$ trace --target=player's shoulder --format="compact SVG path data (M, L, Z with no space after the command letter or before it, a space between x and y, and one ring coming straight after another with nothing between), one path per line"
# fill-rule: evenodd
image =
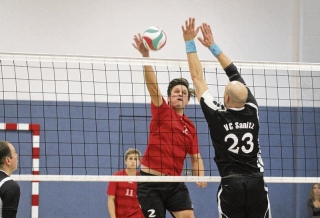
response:
M4 179L8 177L9 177L4 171L0 170L0 182Z
M7 177L1 181L0 184L1 184L0 191L1 194L5 192L18 193L20 193L20 185L14 180L10 177Z
M19 186L19 185L14 179L10 177L7 177L1 181L0 184L4 185L8 185L8 184L12 186Z
M224 104L214 97L213 96L209 90L207 90L202 96L200 100L200 104L202 108L210 108L214 111L222 112L226 111L226 108ZM209 113L212 113L212 111L210 110L211 112Z
M14 178L12 178L5 173L1 171L0 176L0 187L4 185L5 184L12 184L17 183L12 179Z

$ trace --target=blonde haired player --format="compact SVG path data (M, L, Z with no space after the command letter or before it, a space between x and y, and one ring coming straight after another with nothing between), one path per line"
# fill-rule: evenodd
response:
M309 196L307 203L307 209L309 217L320 217L320 183L314 183L311 188Z
M137 197L137 182L110 182L107 190L108 200L108 209L110 218L144 218L143 214L139 205ZM139 150L133 148L129 148L125 154L125 160L126 168L115 173L113 175L135 176L139 174L139 172L137 169L140 163L141 154Z

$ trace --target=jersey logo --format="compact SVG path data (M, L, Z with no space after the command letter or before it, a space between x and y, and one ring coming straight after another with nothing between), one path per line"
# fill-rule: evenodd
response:
M188 130L186 126L184 126L184 130L182 131L184 135L185 133L187 135L188 134Z

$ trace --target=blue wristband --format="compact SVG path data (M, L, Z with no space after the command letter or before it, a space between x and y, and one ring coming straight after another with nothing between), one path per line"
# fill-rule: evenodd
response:
M213 44L213 45L209 47L209 49L214 56L217 57L222 51L216 43Z
M186 51L187 55L189 53L193 53L197 52L194 40L189 40L191 41L186 41L185 43L186 47Z

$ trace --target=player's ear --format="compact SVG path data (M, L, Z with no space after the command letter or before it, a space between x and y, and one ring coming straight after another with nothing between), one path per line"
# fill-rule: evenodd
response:
M4 162L8 165L10 165L11 161L11 158L7 156L8 157L6 157Z
M225 94L224 99L225 104L226 103L229 102L229 95Z
M229 95L226 95L226 102L229 102L230 98L229 99Z

